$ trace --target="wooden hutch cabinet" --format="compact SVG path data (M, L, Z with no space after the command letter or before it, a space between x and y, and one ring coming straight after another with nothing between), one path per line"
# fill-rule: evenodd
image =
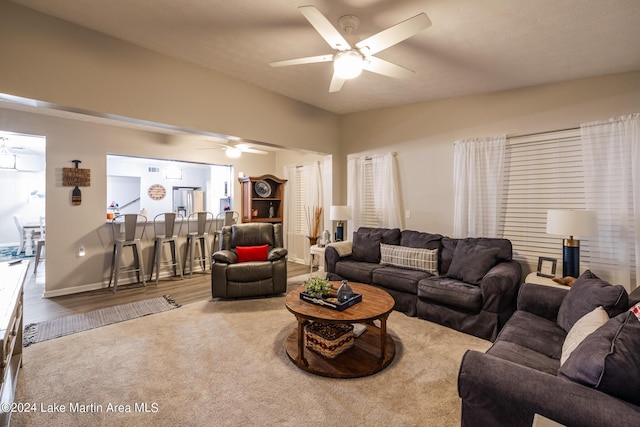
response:
M283 199L284 193L284 186L287 180L277 178L273 175L268 174L256 177L244 177L238 178L241 184L242 198L242 222L262 222L279 223L283 222L284 203Z

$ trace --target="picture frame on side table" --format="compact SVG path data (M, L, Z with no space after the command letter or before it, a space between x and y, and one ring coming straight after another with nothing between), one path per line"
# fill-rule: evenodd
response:
M543 257L539 257L537 269L537 275L543 277L550 278L554 278L555 276L557 264L557 259L555 258Z

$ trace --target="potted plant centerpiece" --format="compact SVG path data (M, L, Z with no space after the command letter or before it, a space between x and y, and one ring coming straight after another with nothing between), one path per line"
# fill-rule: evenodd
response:
M329 281L318 276L319 277L314 277L309 279L305 284L305 289L308 294L319 297L329 294L332 287L331 283Z

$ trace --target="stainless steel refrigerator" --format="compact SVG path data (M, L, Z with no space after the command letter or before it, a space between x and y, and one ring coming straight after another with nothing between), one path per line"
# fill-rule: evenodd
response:
M204 211L204 191L199 187L173 187L173 203L174 211L186 217L195 212Z

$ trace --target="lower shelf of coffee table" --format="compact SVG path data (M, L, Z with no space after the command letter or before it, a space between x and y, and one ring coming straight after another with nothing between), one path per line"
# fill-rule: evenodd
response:
M306 347L304 349L304 356L308 364L297 362L298 351L297 328L294 328L288 336L286 342L286 349L288 357L301 369L317 375L336 378L354 378L367 376L378 372L389 366L395 355L395 342L389 334L386 335L385 355L381 359L381 346L380 329L374 326L368 325L367 331L355 340L354 345L343 353L332 359L323 356Z

